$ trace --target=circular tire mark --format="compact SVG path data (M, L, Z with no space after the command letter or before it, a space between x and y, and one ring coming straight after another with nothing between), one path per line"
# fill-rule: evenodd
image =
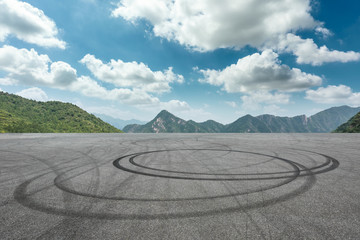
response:
M62 191L81 196L110 200L145 201L182 201L201 200L230 197L259 192L269 190L289 183L302 176L306 177L304 183L282 195L273 197L262 201L258 201L242 204L238 206L230 206L222 207L206 210L197 209L193 211L164 213L160 212L150 213L121 213L80 211L69 209L63 209L59 207L43 204L34 199L27 194L27 189L30 184L42 176L39 176L29 180L18 186L14 193L14 197L19 203L32 209L52 214L75 217L82 217L100 219L135 219L139 220L158 219L168 219L194 217L207 216L217 214L224 214L267 206L286 201L306 192L315 184L316 180L315 174L325 173L338 167L339 163L336 159L323 154L309 151L301 150L300 151L316 154L325 158L325 162L311 168L309 168L297 162L287 159L260 153L235 150L213 149L175 149L173 150L160 150L129 154L116 159L113 163L115 167L128 172L152 177L169 178L185 180L218 181L232 181L263 180L286 179L279 183L266 187L250 189L244 192L238 192L224 195L187 198L161 199L146 199L119 197L109 197L76 191L77 190L69 188L64 184L61 183L67 180L61 180L61 175L57 175L54 180L54 184ZM168 170L151 168L141 165L135 162L136 157L159 152L190 151L218 151L253 154L260 156L273 158L286 163L294 169L293 171L287 171L262 173L234 174L235 173L224 174L200 172L190 172ZM134 166L144 169L160 172L164 174L154 174L130 169L121 165L121 161L127 160ZM170 174L175 174L196 175L192 177L188 176L181 176L165 175L166 172ZM223 178L216 178L213 176L219 176ZM243 176L251 176L247 179Z
M336 159L326 155L313 152L311 152L325 157L326 162L320 165L310 168L303 169L299 169L299 164L291 160L271 155L253 152L237 150L211 149L174 149L172 150L160 150L129 154L116 159L113 163L114 166L122 170L133 173L138 174L155 177L170 178L176 179L191 180L221 181L267 180L272 180L276 179L289 178L293 176L279 174L291 174L305 176L307 171L310 171L331 165L327 168L323 169L314 173L323 173L334 169L338 167L339 163ZM185 151L219 151L241 153L251 154L261 156L268 157L279 160L288 164L295 170L293 171L286 171L263 173L232 173L222 174L216 173L194 172L175 171L171 170L159 169L142 165L136 162L135 163L135 158L139 156L148 154L164 152ZM197 177L179 176L159 174L144 172L137 170L131 169L122 165L120 162L129 157L129 162L133 165L142 168L160 172L175 173L180 174L193 175L216 176L225 176L221 178L217 177ZM256 176L257 177L244 178L246 177L232 177L230 178L226 176ZM281 175L279 176L270 176L272 175ZM306 172L301 174L300 172Z

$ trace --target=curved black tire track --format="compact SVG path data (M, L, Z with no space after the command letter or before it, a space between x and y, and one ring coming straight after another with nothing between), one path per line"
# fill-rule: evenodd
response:
M158 150L129 154L121 157L113 161L113 165L122 170L133 173L154 177L169 178L186 180L217 181L232 181L263 180L286 179L277 184L250 190L245 192L238 192L216 196L212 196L188 198L160 199L140 199L136 198L114 197L98 196L100 195L80 192L68 187L59 180L59 174L54 180L55 186L65 192L80 196L109 200L136 201L182 201L201 200L231 197L235 197L240 195L261 192L285 185L293 181L299 177L306 177L304 183L298 188L290 192L283 195L262 201L244 204L234 207L221 208L204 211L180 212L176 213L134 214L101 213L86 211L60 208L44 205L31 198L27 191L28 186L33 182L49 173L42 174L24 182L16 188L13 195L15 200L28 208L47 213L71 217L81 217L99 219L121 219L136 220L163 219L170 219L194 217L208 216L216 214L224 214L273 205L282 202L286 201L306 192L316 183L316 174L324 173L333 170L339 166L339 162L335 159L329 156L320 153L310 152L325 157L326 162L314 167L309 168L299 163L284 158L260 153L234 150L216 149L207 149L186 149L164 150ZM130 160L145 154L160 152L181 151L192 151L196 150L207 151L230 151L242 153L247 153L274 158L287 163L295 170L293 171L285 171L274 173L261 173L257 175L269 174L267 175L282 174L293 174L288 176L279 176L250 178L218 178L208 177L204 178L175 176L169 176L158 174L151 174L124 168L119 161L129 158L129 162L134 165ZM219 174L213 173L194 173L171 171L173 173L190 174L212 175L216 176ZM243 174L229 174L229 176L234 175L245 175ZM160 169L151 169L158 171ZM256 175L252 172L251 175Z
M28 186L37 179L41 177L41 175L24 182L18 186L14 192L14 197L16 201L22 205L34 210L40 211L49 214L71 217L77 217L105 220L149 220L162 219L160 220L173 219L210 216L221 214L226 214L259 208L260 207L265 207L287 201L296 197L310 190L316 182L315 176L309 173L309 178L297 189L281 196L259 202L252 203L235 207L231 207L223 209L215 209L207 211L183 212L177 213L145 214L127 214L105 213L98 213L86 211L77 211L47 206L45 206L27 197L26 191Z
M298 166L298 163L287 159L276 156L265 154L253 152L236 150L212 149L176 149L172 150L159 150L137 153L126 155L116 159L113 163L114 166L122 170L133 173L138 174L155 177L170 178L176 179L191 180L221 181L233 181L256 180L272 180L277 179L288 178L292 176L288 176L258 177L252 178L220 178L206 177L202 178L198 177L189 177L181 176L165 175L143 172L125 167L119 163L121 162L119 161L129 158L129 162L135 166L143 168L161 172L176 173L194 175L199 175L232 176L252 176L267 175L286 174L290 173L294 174L298 174L298 172L300 176L305 176L308 174L306 169L300 170ZM221 174L217 173L195 172L189 172L160 169L149 167L137 163L133 160L138 156L147 154L163 152L182 151L195 151L193 150L202 151L228 151L240 153L244 153L251 154L273 158L284 162L290 164L294 169L294 171L268 172L270 173L249 173L245 174L239 173L231 173ZM329 167L312 173L314 174L323 173L333 170L339 166L339 162L335 159L329 156L320 153L310 152L323 156L326 160L326 162L320 165L313 167L309 169L310 171L330 165ZM306 172L301 174L300 172Z

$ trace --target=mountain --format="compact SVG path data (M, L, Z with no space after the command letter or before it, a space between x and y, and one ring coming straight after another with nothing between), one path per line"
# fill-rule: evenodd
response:
M334 132L337 133L360 133L360 112L354 116L347 122L338 127Z
M137 124L130 124L126 126L122 129L122 130L127 133L141 133L143 125Z
M214 133L223 132L225 127L224 125L213 120L209 120L201 123L199 123L202 127L206 129L208 133Z
M263 133L267 133L271 132L269 128L259 119L250 115L247 115L240 118L234 122L225 126L224 132L231 133L256 133L260 132Z
M228 133L290 133L294 132L301 133L309 133L307 132L320 133L330 132L348 120L355 114L360 111L360 108L353 108L346 106L341 106L339 107L333 107L308 117L301 115L293 117L280 117L266 114L255 117L250 115L246 115L238 119L234 122L226 125L210 120L200 123L195 122L191 120L187 121L183 120L164 110L159 113L152 121L144 125L135 124L126 126L123 130L126 132L130 132L135 133L140 132L144 133L173 132L189 133L194 132L203 133L219 133L221 132Z
M346 122L352 117L360 111L360 107L354 108L352 108L348 106L342 106L338 107L333 107L329 109L320 112L308 118L308 123L309 131L312 132L330 132L336 129L337 127Z
M91 114L72 104L54 101L44 102L39 102L26 99L16 95L0 92L0 132L19 133L91 133L116 133L123 132Z
M270 132L277 132L275 133L284 132L293 132L304 133L308 132L317 133L324 133L332 131L342 124L348 120L355 114L360 111L360 108L352 108L348 106L342 106L338 107L333 107L320 112L307 118L305 115L302 115L289 118L290 117L279 117L271 115L261 115L256 117L266 124L266 125L270 130Z
M124 131L129 133L133 132L150 133L175 133L179 132L186 133L205 133L209 132L203 125L195 122L191 120L190 121L186 121L177 117L165 110L163 110L152 120L145 125L141 125L135 124L129 125L124 128Z
M119 129L123 129L125 126L133 124L145 124L146 122L141 121L133 119L129 120L124 120L116 118L114 118L110 116L103 114L96 114L94 113L95 116L99 118L105 122L106 122Z

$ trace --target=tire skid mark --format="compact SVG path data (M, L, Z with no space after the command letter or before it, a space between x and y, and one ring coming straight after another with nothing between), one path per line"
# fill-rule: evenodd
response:
M30 184L40 178L53 172L46 173L35 177L25 181L16 188L14 192L14 197L16 201L23 205L32 209L52 214L74 218L105 219L145 220L158 219L172 219L209 216L220 214L236 213L258 208L262 208L287 201L296 197L311 189L316 182L315 174L324 173L335 169L339 166L339 162L335 158L319 153L302 150L301 151L317 154L325 158L325 162L311 168L307 168L303 165L294 161L276 156L261 153L233 150L227 146L228 149L219 148L220 144L212 144L218 148L206 148L207 145L200 141L204 147L198 148L170 149L163 144L164 150L153 150L149 151L148 145L143 147L148 148L141 152L128 154L114 160L109 160L98 162L97 158L92 158L90 155L94 149L90 149L82 154L87 155L87 163L81 165L62 173L58 174L53 181L56 186L65 193L78 196L94 198L89 204L80 209L62 208L47 206L38 202L34 199L29 197L27 190ZM132 182L134 178L143 175L150 177L157 177L164 178L168 187L171 179L178 180L193 180L201 185L206 184L206 181L221 181L227 189L229 193L219 196L211 196L188 198L175 198L171 199L157 198L143 199L119 197L111 197L112 193L126 185L126 181ZM167 201L171 202L182 201L205 200L212 200L224 197L231 197L237 200L237 205L234 207L228 207L221 209L213 209L201 211L166 213L158 213L152 214L144 212L130 214L106 212L94 212L88 211L93 208L92 204L99 200L126 201L142 201L146 202L153 201ZM277 160L285 162L295 170L291 171L284 171L272 173L261 173L237 174L232 173L220 174L215 172L219 170L215 165L208 166L202 161L207 160L215 161L233 152L252 154L271 158L265 162ZM147 166L148 164L139 164L134 160L136 157L143 156L150 159L146 154L153 154L156 158L162 151L169 160L168 168L172 169L171 153L176 151L178 155L184 155L186 150L194 154L198 154L204 151L208 158L193 159L202 162L202 165L208 168L209 172L190 172L159 169ZM99 187L100 171L98 168L112 161L115 167L132 174L120 184L105 194L100 195L98 191ZM282 195L267 199L262 198L261 202L250 202L242 203L238 200L238 196L259 192L263 194L268 190L285 185L299 177L304 177L304 182L300 187ZM255 180L260 181L272 180L276 179L285 179L275 185L248 190L244 192L240 192L228 183L230 182ZM96 174L91 174L91 178L87 187L84 192L78 191L72 187L70 180L88 172ZM170 174L179 174L181 175L174 175L156 174L129 169L120 164L120 161L128 160L131 165L143 169L160 172L166 172ZM157 146L168 141L166 138L155 138L150 141L152 146ZM238 176L246 175L255 176L250 178L223 178L220 176ZM222 156L211 156L211 151L216 151L224 153ZM85 166L90 168L73 174L71 172ZM183 176L180 174L189 175L194 175L215 176L213 177L199 177ZM102 152L112 151L112 147L108 147ZM265 163L257 163L250 166L256 166ZM285 176L276 176L282 174L289 174ZM141 143L146 142L150 140L141 141ZM154 145L154 141L159 144ZM149 165L153 161L148 161ZM185 145L184 141L181 145ZM305 154L301 154L308 158Z
M232 195L232 199L236 202L238 207L243 211L241 212L247 216L246 225L246 239L248 239L249 219L252 224L258 231L259 232L262 239L266 239L265 235L262 229L259 225L248 212L247 210L242 208L242 205L238 198L239 194L238 190L236 189L226 181L221 181L221 184L226 188L230 195L231 193ZM246 193L245 196L247 203L248 205L249 203L249 198L248 200L249 193ZM202 162L204 167L206 168L207 167L206 163ZM298 177L296 176L294 179L295 179Z
M126 155L117 159L113 163L114 166L122 170L138 174L155 177L172 178L176 179L191 180L202 180L213 181L224 180L228 181L251 180L268 180L286 178L290 176L268 176L264 177L244 178L221 178L202 177L204 178L196 177L191 177L172 175L164 175L146 172L143 172L125 167L119 163L120 161L129 157L129 162L135 166L142 167L142 166L134 162L135 158L141 155L161 152L174 151L191 151L195 150L202 151L227 151L229 150L215 149L177 149L175 150L158 150L138 153ZM168 170L151 168L147 167L143 167L147 169L163 172L183 173L189 175L205 175L228 176L226 175L253 176L251 175L257 176L256 173L238 174L223 174L205 173L185 172ZM317 154L325 157L326 161L326 166L330 164L328 168L323 169L313 172L316 174L327 172L337 168L339 166L339 162L335 159L329 156L319 153ZM232 152L243 153L248 153L277 159L287 163L293 166L296 165L296 162L287 159L266 154L245 151L235 150L231 150ZM259 175L272 175L293 173L299 170L295 166L294 171L271 172L269 173L262 173ZM305 176L309 174L304 170L300 170L301 173L300 176ZM317 169L318 166L310 169Z

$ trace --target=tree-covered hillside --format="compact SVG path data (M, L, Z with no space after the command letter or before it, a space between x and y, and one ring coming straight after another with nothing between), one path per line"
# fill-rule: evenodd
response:
M266 114L254 117L250 115L246 115L238 119L234 122L226 125L210 120L200 123L195 122L191 120L187 121L183 120L164 110L159 113L152 121L144 125L134 124L124 127L124 132L139 133L225 133L291 133L295 132L300 133L324 133L333 131L334 129L348 120L355 114L360 111L360 107L354 108L347 106L341 106L339 107L333 107L320 112L310 117L303 115L292 117L280 117Z
M16 95L0 92L0 132L3 133L81 133L119 133L121 131L91 114L72 104L54 101L46 102L39 102L26 99Z
M347 122L338 127L334 132L339 133L360 133L360 112L354 116Z

